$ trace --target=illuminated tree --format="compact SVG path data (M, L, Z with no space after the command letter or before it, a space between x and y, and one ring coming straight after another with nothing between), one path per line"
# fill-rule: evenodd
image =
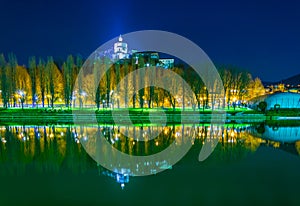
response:
M85 74L82 82L82 88L84 92L85 90L86 96L86 102L91 103L89 104L94 104L95 102L95 92L94 75L92 74L87 74L86 76Z
M45 105L46 85L47 75L46 66L44 60L40 58L39 61L38 67L39 75L39 83L41 95L42 107L46 106Z
M238 76L238 79L235 81L237 81L236 86L236 90L235 88L236 94L239 100L243 100L243 99L247 92L247 89L252 79L251 75L247 72L245 71L241 71Z
M231 88L233 80L232 75L232 73L227 69L223 67L221 67L221 69L219 71L220 77L221 77L224 89L225 96L227 100L226 102L224 99L223 104L223 108L225 107L225 103L227 103L227 105L229 105L231 96Z
M12 53L11 52L8 56L9 64L9 70L7 74L9 81L7 83L10 85L6 85L9 87L9 96L12 97L13 102L13 106L15 107L17 102L17 99L14 94L15 94L16 90L16 69L17 65L18 65L16 56Z
M29 97L33 94L29 93L31 92L31 82L30 77L25 67L19 66L17 66L15 72L16 70L15 76L16 86L16 90L14 94L14 98L15 97L17 102L21 103L22 109L24 105L24 104L28 97Z
M79 107L81 108L83 107L83 103L86 95L86 93L83 89L83 73L82 71L79 75L79 72L83 64L83 60L81 56L77 56L76 59L76 64L75 71L73 75L73 85L75 84L76 76L77 76L78 91Z
M36 61L35 57L31 57L29 60L29 68L28 68L31 81L31 85L32 101L32 107L34 107L37 99L37 69Z
M166 70L162 69L161 71L163 84L164 84L164 88L168 88L168 92L167 90L162 90L164 91L164 95L172 107L175 112L176 105L176 101L178 103L181 99L183 95L182 94L182 83L179 78L174 77L172 73L171 73ZM176 68L174 68L174 71L176 71Z
M93 71L94 83L93 85L97 88L92 88L95 92L95 101L98 111L100 108L101 100L101 96L100 83L99 85L100 79L101 65L101 61L100 59L96 59L93 63ZM85 79L89 79L91 78L87 78Z
M64 86L64 90L65 106L69 108L71 105L73 96L72 92L72 88L73 76L72 77L74 66L74 60L72 56L68 56L67 61L63 64L63 68Z
M145 82L145 71L144 69L140 69L136 72L138 72L138 82L140 90L139 88L138 92L139 102L139 107L142 108L144 107L144 103L145 99L144 101L145 90L144 86Z
M108 108L111 103L111 99L113 92L111 89L113 87L114 79L114 75L113 70L110 66L110 59L108 58L104 58L104 63L105 71L105 79L103 79L105 82L105 91L106 107Z
M124 81L124 88L123 86L124 90L124 107L128 107L129 102L128 98L129 100L128 96L129 92L128 87L129 89L129 78L126 78ZM123 79L129 72L129 66L127 60L124 64L123 69L124 73L123 71Z
M116 85L120 83L121 77L120 64L118 61L115 65L115 70L116 82L115 89L116 91L114 92L118 95L120 91L120 88L118 87L116 87ZM117 105L118 109L120 106L120 102L118 101L120 101L117 95ZM115 104L115 102L112 103Z
M137 85L136 78L136 73L134 72L132 76L131 82L132 84L133 89L132 102L133 108L137 107L136 106L136 99L137 93L136 89L137 91L136 87L137 89L136 83ZM132 68L131 66L132 71L138 69L138 64L135 62L134 64L134 57L132 60Z
M226 98L226 102L229 108L230 103L234 103L235 105L235 101L240 100L245 100L245 98L248 92L249 85L251 84L252 78L249 72L241 70L238 68L231 66L224 67L223 65L219 71L220 76L223 82ZM223 108L225 105L225 101L223 101Z
M255 97L260 96L265 94L265 89L260 79L259 78L255 78L255 79L251 81L248 88L249 94L248 94L250 99Z
M1 92L3 104L3 107L8 108L9 104L9 94L8 81L10 81L6 78L10 78L7 75L7 71L8 69L7 64L5 60L5 58L3 54L1 54L0 57L0 63L1 81Z
M59 70L55 64L52 57L48 57L47 63L46 66L46 90L47 95L46 95L48 103L48 106L51 106L53 109L54 107L54 102L61 97L63 89L63 80L61 72Z

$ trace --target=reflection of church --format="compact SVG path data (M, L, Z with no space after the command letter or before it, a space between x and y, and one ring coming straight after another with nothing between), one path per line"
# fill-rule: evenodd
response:
M120 184L121 188L124 189L125 185L125 183L129 183L129 174L125 173L124 174L115 172L113 172L104 168L99 165L98 164L99 174L102 175L115 179L116 182Z
M151 51L145 52L139 52L135 50L133 50L129 51L127 43L123 41L123 39L121 35L120 35L117 42L114 45L112 57L115 61L122 60L126 60L132 59L136 65L137 64L144 66L154 66L161 67L166 69L175 67L174 66L174 59L163 59L159 58L159 54L156 52L149 52Z

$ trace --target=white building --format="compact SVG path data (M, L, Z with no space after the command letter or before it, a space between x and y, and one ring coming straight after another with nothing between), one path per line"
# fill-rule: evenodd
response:
M124 59L128 59L133 58L136 60L136 64L138 64L139 58L143 58L144 65L147 66L155 66L162 67L166 69L173 68L174 66L174 59L161 59L159 58L159 54L156 52L147 51L145 52L138 52L137 50L133 50L129 51L128 48L128 44L124 42L122 36L120 35L117 42L114 45L112 57L113 60L116 61Z
M300 94L298 93L294 93L284 92L282 93L276 93L260 96L253 99L249 101L250 105L255 108L260 102L265 101L267 104L267 110L274 109L275 105L279 105L280 108L300 108Z
M120 36L118 39L118 43L117 41L114 45L114 50L113 59L117 60L121 59L125 59L129 58L128 47L127 43L123 42L123 39L121 35Z

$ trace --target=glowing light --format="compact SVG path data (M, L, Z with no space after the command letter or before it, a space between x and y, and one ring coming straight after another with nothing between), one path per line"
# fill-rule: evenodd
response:
M230 134L232 138L233 136L234 138L235 133L233 130Z

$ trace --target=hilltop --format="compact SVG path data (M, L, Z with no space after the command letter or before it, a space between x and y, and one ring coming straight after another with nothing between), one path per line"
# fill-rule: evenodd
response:
M282 83L286 85L291 85L293 88L293 86L297 87L297 85L300 85L300 74L293 76L286 79L281 80L276 82L264 82L262 83L266 86L267 85L274 85Z

